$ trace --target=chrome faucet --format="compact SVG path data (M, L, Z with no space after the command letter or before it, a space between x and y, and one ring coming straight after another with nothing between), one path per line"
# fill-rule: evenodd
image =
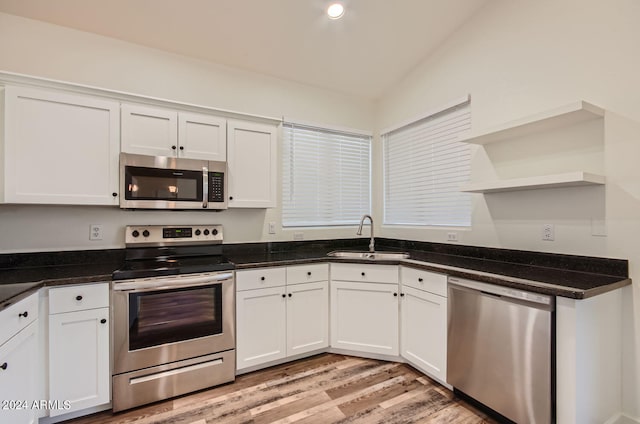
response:
M365 219L367 218L370 220L371 234L369 246L369 250L370 254L375 252L374 245L374 226L372 217L369 215L363 215L360 222L359 227L357 231L357 235L362 235L362 230Z

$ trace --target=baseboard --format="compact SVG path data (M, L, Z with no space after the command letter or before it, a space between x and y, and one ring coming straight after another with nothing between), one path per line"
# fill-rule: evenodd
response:
M626 414L620 413L606 421L604 424L640 424L640 418L635 418L628 415Z
M85 409L78 411L71 412L66 414L60 415L53 417L41 417L38 422L40 424L51 424L76 418L83 416L89 415L110 409L113 406L109 403L98 406Z

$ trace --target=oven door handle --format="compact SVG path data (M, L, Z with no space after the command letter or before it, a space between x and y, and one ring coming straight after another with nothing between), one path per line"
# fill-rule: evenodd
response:
M140 291L165 290L177 288L194 287L208 285L228 281L233 279L233 273L229 272L216 275L212 275L192 277L168 278L161 278L149 280L133 280L122 282L117 282L113 284L113 291Z

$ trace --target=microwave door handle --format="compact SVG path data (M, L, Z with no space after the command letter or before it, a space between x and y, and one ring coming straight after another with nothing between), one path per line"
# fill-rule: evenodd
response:
M203 185L202 183L203 191L203 202L202 207L206 209L208 206L208 191L209 193L208 186L208 168L205 166L202 167L203 177Z

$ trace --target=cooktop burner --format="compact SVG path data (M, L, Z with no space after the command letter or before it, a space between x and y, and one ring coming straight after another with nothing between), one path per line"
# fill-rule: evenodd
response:
M113 273L112 278L118 280L196 273L233 270L234 266L222 253L223 230L221 225L198 225L194 226L126 226L126 249L124 265Z

